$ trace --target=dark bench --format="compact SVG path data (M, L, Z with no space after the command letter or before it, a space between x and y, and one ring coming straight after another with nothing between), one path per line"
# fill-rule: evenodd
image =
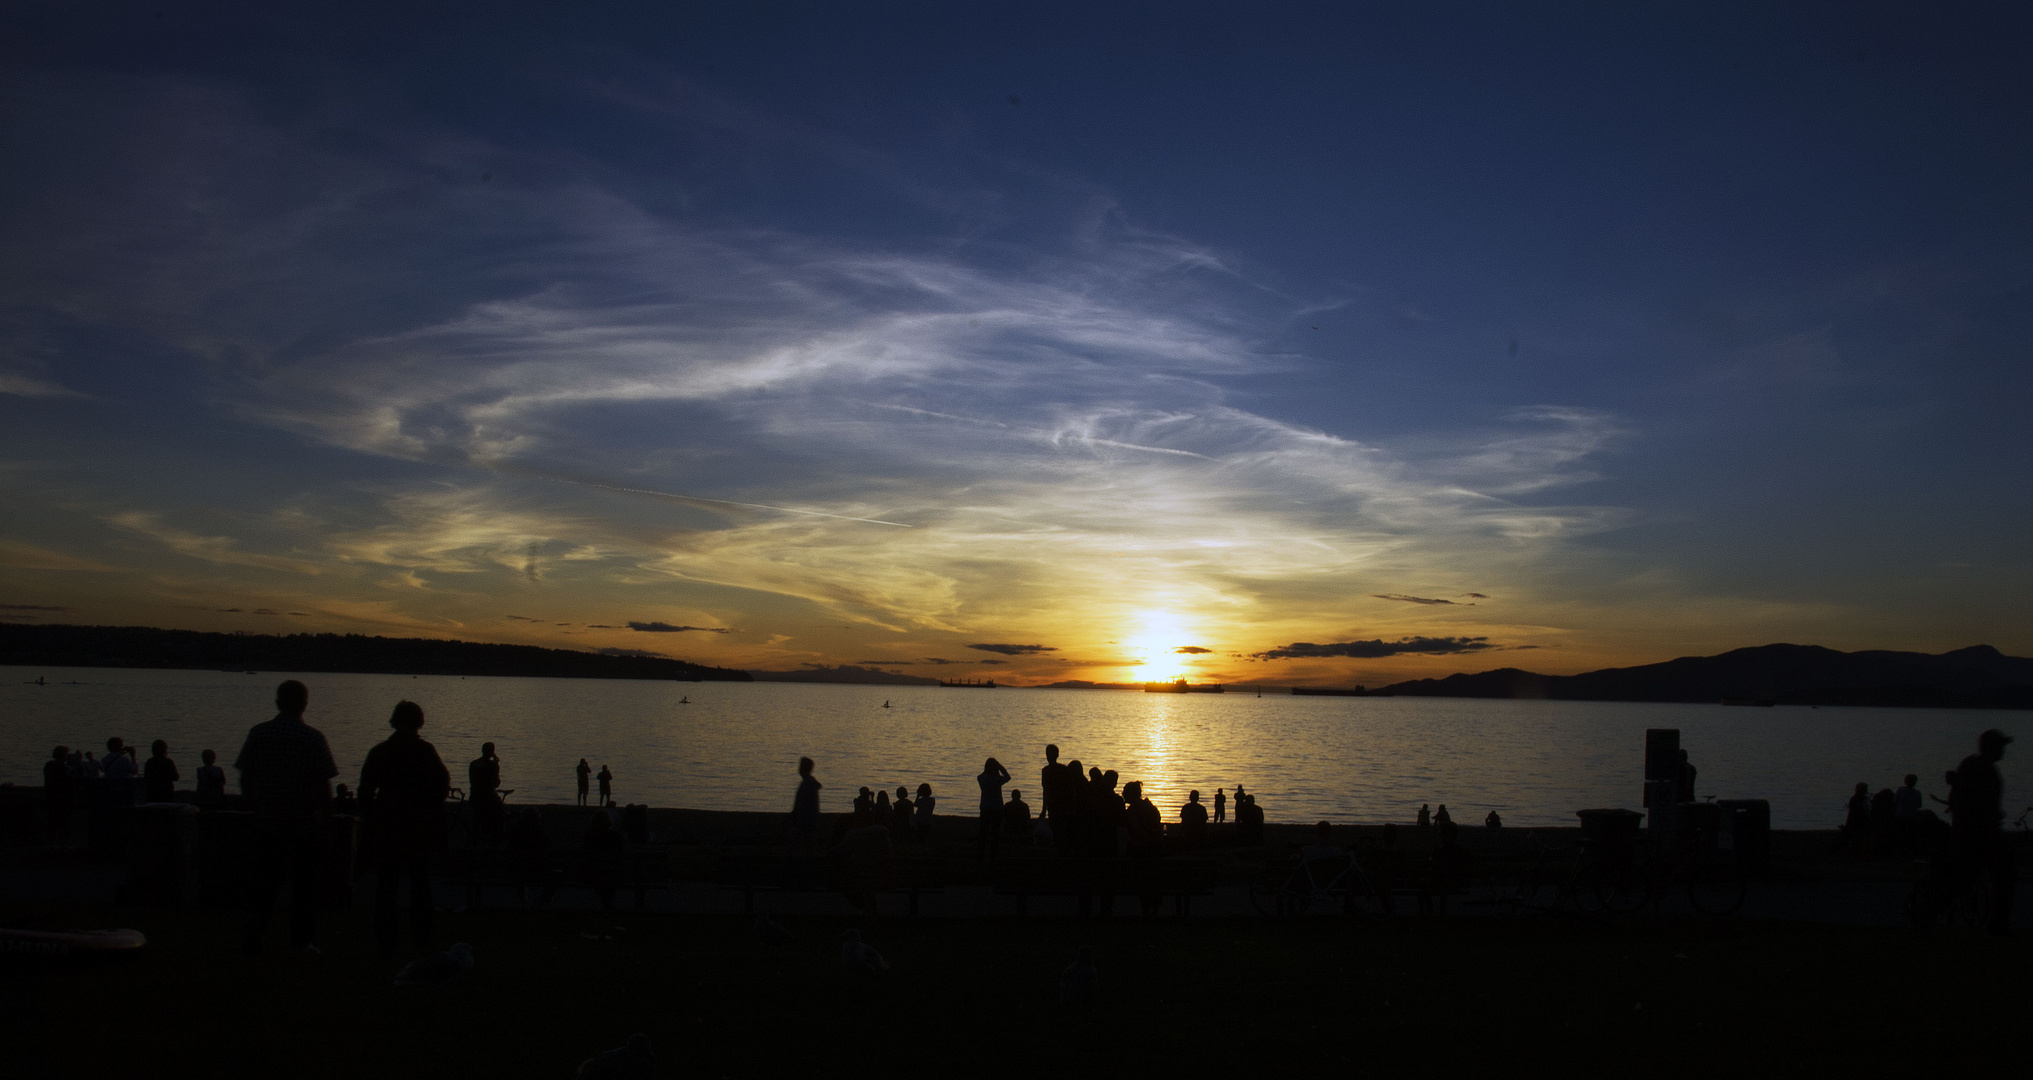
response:
M722 852L716 864L716 878L721 888L743 892L743 912L754 913L756 892L766 890L792 892L838 891L849 894L901 893L908 897L909 914L918 915L920 895L943 892L946 884L945 861L934 857L894 857L864 862L848 862L831 856L746 852Z
M999 861L994 868L994 887L996 894L1016 897L1019 914L1027 914L1030 896L1153 895L1172 897L1177 915L1189 915L1191 898L1211 894L1217 878L1217 865L1213 860L1188 858L1096 860L1065 858L1015 858Z
M465 886L469 910L481 910L486 887L514 888L525 897L531 890L537 893L537 906L545 906L556 889L634 890L637 910L645 909L648 891L653 888L672 888L675 883L669 852L659 849L631 849L616 851L507 851L492 849L455 849L450 856L448 878Z

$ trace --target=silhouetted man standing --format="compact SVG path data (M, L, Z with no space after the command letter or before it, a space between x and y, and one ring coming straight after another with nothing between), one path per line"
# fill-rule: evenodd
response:
M1050 820L1056 833L1063 823L1054 815L1059 806L1062 783L1062 768L1058 761L1060 752L1056 744L1048 744L1045 749L1046 763L1041 771L1039 820Z
M309 694L303 683L291 679L279 685L276 692L277 717L251 729L234 765L240 772L242 791L255 813L256 889L242 949L251 956L261 952L264 930L285 877L291 884L291 944L300 952L317 952L313 941L318 900L317 884L323 833L331 797L330 781L338 772L324 736L302 720Z
M1998 935L2007 931L2015 887L2014 859L2003 835L2002 779L1997 766L2011 737L1994 728L1980 735L1978 753L1964 759L1956 770L1957 782L1951 793L1952 823L1959 881L1969 882L1985 869L1991 870L1992 890L1988 931Z
M1909 913L1917 925L1929 925L1946 905L1971 886L1986 869L1992 876L1988 931L1998 935L2007 931L2015 889L2015 870L2012 850L2003 834L2002 780L1997 767L2011 738L1995 728L1980 735L1978 753L1963 759L1951 776L1953 785L1949 798L1953 846L1948 878L1925 905L1917 907Z
M468 799L472 802L479 833L484 843L492 845L501 839L502 806L498 790L500 783L500 764L493 742L484 742L480 757L469 763Z

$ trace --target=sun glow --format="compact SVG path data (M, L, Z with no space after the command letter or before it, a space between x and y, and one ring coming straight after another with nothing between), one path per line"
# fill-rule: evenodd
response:
M1154 610L1138 613L1138 631L1120 642L1134 660L1129 670L1135 681L1172 681L1189 675L1185 658L1174 650L1193 644L1190 631L1181 618L1170 611Z

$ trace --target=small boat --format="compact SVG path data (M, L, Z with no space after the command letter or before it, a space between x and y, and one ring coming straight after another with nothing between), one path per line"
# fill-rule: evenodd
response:
M681 696L680 704L690 704L688 696Z
M892 707L891 702L887 700L880 706L887 709Z

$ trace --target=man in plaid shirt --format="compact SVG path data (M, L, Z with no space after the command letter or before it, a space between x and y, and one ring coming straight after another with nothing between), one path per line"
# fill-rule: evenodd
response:
M338 772L324 735L303 721L309 692L303 683L291 679L280 684L276 690L277 717L252 728L234 765L240 772L242 793L253 806L255 817L256 884L243 948L250 956L260 953L265 929L284 879L291 882L291 943L299 952L315 953L314 936L321 848L331 796L330 781Z

